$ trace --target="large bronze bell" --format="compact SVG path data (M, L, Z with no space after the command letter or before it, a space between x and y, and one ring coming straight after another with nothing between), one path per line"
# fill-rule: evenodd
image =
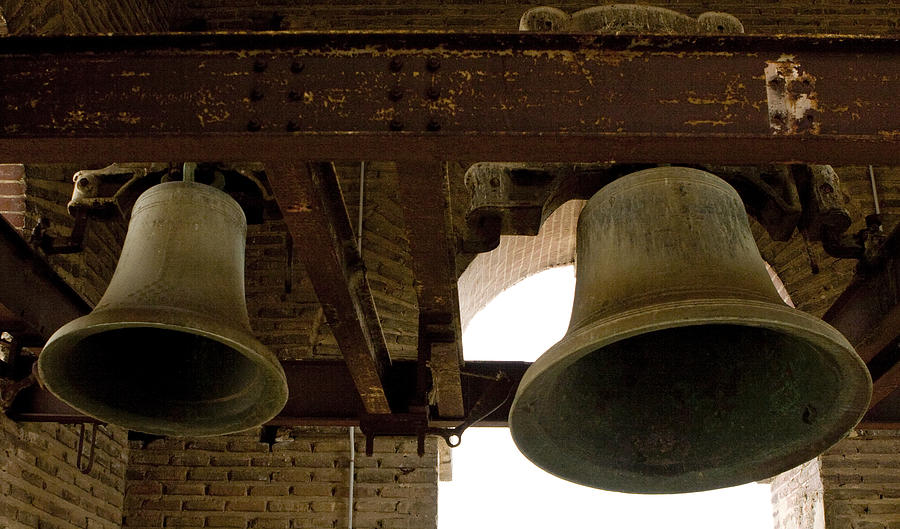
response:
M92 313L66 324L50 338L38 359L39 375L52 393L75 408L98 419L136 431L162 435L215 435L239 431L261 424L276 415L287 401L286 377L277 358L251 334L244 292L244 253L247 221L239 205L227 194L210 186L191 182L169 182L148 189L135 203L119 263L104 295Z
M708 173L688 168L666 167L640 171L613 182L592 197L580 216L577 232L577 279L573 312L567 334L532 365L522 379L509 416L510 431L520 450L539 467L566 480L596 488L635 493L680 493L725 487L767 478L807 461L841 439L864 415L871 393L871 380L866 367L842 334L822 321L784 304L775 290L754 241L740 196L726 182Z

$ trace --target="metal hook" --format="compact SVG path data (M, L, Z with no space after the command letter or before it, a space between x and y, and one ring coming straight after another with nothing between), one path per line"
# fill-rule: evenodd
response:
M88 464L85 468L80 467L83 455L83 449L85 434L85 424L81 423L80 432L77 448L77 453L76 466L83 474L87 474L91 471L94 461L96 442L97 425L92 423L92 430L91 441Z

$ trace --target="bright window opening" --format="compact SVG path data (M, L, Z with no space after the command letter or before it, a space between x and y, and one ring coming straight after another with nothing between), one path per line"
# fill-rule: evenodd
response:
M555 477L536 467L518 452L506 428L473 428L466 431L458 448L453 449L453 480L440 483L438 529L494 529L500 527L523 529L610 527L628 527L632 529L722 529L772 529L773 519L769 485L755 484L700 493L672 495L636 495L602 491L576 485ZM547 270L524 280L500 294L472 319L463 337L466 360L512 360L533 361L565 334L571 310L575 284L574 268L570 266Z

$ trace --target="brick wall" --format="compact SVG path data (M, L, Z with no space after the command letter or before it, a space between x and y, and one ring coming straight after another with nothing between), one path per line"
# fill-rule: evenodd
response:
M820 475L820 462L817 458L773 478L771 485L774 525L774 529L825 529L824 522L824 498L822 482Z
M860 430L821 456L821 472L824 490L826 529L900 529L900 430Z
M564 0L553 2L531 0L520 2L501 0L430 0L404 3L387 0L340 0L317 3L278 1L259 2L255 0L190 0L185 3L180 23L203 21L208 29L283 29L310 30L345 29L444 29L517 30L519 18L527 8L542 5L551 5L571 12L595 5L615 2L603 1ZM820 0L814 3L796 1L760 0L749 2L738 0L659 0L648 4L673 9L694 17L706 11L724 11L741 19L747 33L838 33L895 35L900 33L900 5L872 0Z
M124 527L131 529L169 527L214 527L276 529L327 529L348 527L350 440L347 428L280 428L270 443L260 441L260 430L222 437L195 439L161 439L148 442L131 441ZM423 529L436 527L436 504L438 473L437 443L434 438L427 439L425 455L420 459L415 453L415 440L407 438L376 438L373 457L363 455L364 441L361 435L356 435L356 449L353 527L379 529Z
M43 35L64 34L118 33L136 33L162 31L169 27L169 21L173 17L177 4L176 0L0 0L0 10L7 21L9 34L39 34Z
M0 215L15 228L22 229L24 226L25 212L25 197L24 166L17 164L0 164Z
M578 217L585 201L574 200L568 202L558 209L544 222L537 236L503 236L498 247L492 251L478 255L459 278L458 287L460 302L461 323L464 329L473 316L495 297L508 288L531 275L553 267L571 264L575 261L575 229Z
M79 431L77 426L48 423L34 424L16 424L0 414L0 527L7 529L114 529L121 526L125 487L126 437L124 430L114 427L99 426L93 465L89 474L83 474L75 468ZM86 456L81 465L87 466ZM84 444L89 447L89 438Z
M900 430L857 430L815 460L775 478L772 484L772 495L776 529L900 529Z

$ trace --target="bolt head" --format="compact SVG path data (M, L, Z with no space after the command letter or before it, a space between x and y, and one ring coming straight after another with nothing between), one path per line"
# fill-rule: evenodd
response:
M432 100L436 100L440 98L440 89L437 87L429 87L426 91L426 97Z
M389 67L390 71L398 72L402 69L403 65L403 60L399 57L395 57L390 60Z
M255 72L263 72L267 69L268 65L267 60L260 58L254 61L253 68Z
M396 87L391 88L388 94L388 98L392 101L398 101L403 98L404 92L401 87L394 86Z
M261 130L262 126L260 122L256 119L252 119L248 121L247 125L247 129L248 131L255 132Z
M389 124L389 127L391 131L399 131L403 130L404 126L402 122L398 120L394 119L396 120L392 120Z
M435 119L433 119L428 122L427 126L427 130L430 131L439 131L441 128L441 124Z
M428 70L433 72L439 69L441 65L441 60L437 57L429 57L426 62L426 67Z
M296 73L295 74L303 72L305 68L305 64L299 61L294 61L291 65L290 69L292 73Z

